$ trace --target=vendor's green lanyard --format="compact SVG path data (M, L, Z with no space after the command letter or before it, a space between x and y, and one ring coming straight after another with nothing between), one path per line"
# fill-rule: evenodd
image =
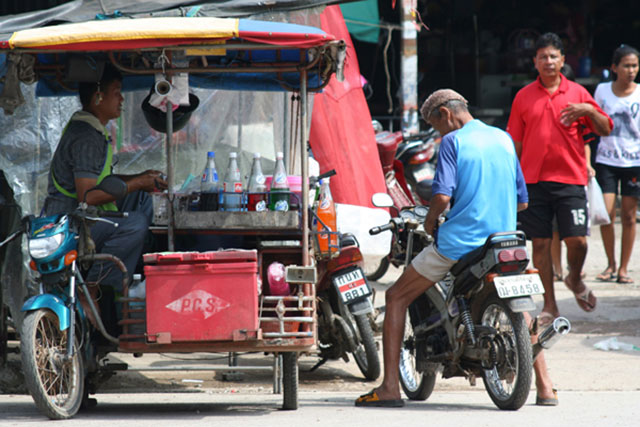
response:
M108 137L106 136L107 143L108 148L107 153L107 157L103 169L97 179L96 184L100 184L101 181L107 176L111 174L113 151L111 143ZM52 181L57 190L61 193L66 196L77 200L77 193L72 193L62 187L56 180L53 173L53 169L52 167L51 172ZM99 208L105 211L118 211L116 204L114 202L110 202L99 206Z

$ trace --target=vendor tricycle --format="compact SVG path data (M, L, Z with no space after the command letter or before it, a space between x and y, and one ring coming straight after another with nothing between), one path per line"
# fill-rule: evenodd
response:
M24 232L39 291L23 304L24 319L20 333L23 366L27 386L38 408L51 419L68 419L93 402L89 396L116 371L127 366L105 363L105 357L111 350L136 354L168 352L266 352L280 361L284 409L297 409L298 354L314 349L317 339L314 256L310 225L307 132L308 92L320 90L334 73L340 73L344 56L344 43L314 27L260 21L198 17L157 17L112 19L18 31L0 44L6 65L3 96L13 100L18 115L22 96L19 80L38 81L33 97L55 97L59 116L77 106L74 90L83 82L98 82L106 67L114 67L123 75L124 114L108 128L115 143L109 149L109 162L125 172L132 165L166 170L166 177L158 177L159 191L153 194L150 232L152 249L143 255L144 283L131 282L132 273L119 258L97 249L90 230L96 224L116 228L126 217L128 212L87 203L92 194L106 194L117 200L129 191L126 181L109 173L75 200L75 208L67 213L24 218L21 228L2 245ZM207 152L214 152L221 172L230 157L240 164L239 173L246 173L256 151L260 153L265 174L275 170L277 152L282 152L289 177L288 189L279 188L279 201L285 192L286 206L277 210L249 211L247 187L221 185L215 203L202 203L199 184ZM121 287L111 290L86 275L98 263L121 271ZM267 270L272 263L285 265L286 292L274 292ZM53 128L64 120L51 118L51 110L40 105L30 113ZM118 321L115 328L104 318L113 299ZM259 191L268 204L275 195L266 187ZM226 197L237 197L237 205L225 205ZM284 91L295 93L290 103ZM27 95L27 107L34 102Z

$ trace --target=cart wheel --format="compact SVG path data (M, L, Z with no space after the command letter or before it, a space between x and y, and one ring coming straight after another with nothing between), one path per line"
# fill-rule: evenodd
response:
M294 410L298 408L298 354L295 352L285 352L281 354L282 358L283 405L282 409L287 410Z

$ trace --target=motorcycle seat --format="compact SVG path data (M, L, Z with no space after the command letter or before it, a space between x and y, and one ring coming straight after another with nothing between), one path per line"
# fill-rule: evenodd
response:
M359 246L358 242L355 236L351 233L342 233L340 236L340 248L351 246Z
M450 271L453 275L457 277L465 270L476 263L483 259L489 246L485 244L485 245L479 247L466 254L454 265Z

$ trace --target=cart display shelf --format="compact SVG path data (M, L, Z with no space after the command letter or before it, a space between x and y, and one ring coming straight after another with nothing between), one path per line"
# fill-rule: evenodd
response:
M174 224L176 230L235 230L239 231L248 230L260 231L275 230L300 230L300 211L277 212L273 211L253 212L233 212L217 211L213 212L197 211L175 211ZM164 221L156 221L155 226L167 226L167 221L165 217Z

